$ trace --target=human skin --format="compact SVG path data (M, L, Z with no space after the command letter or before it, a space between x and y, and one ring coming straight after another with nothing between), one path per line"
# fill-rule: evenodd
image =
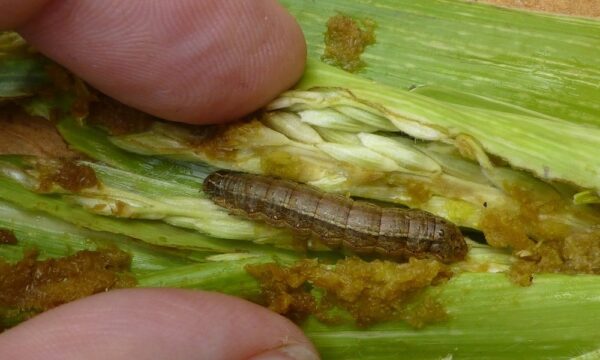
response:
M103 0L54 0L45 3L41 0L0 0L0 29L16 29L33 46L70 70L96 88L126 104L165 119L193 123L212 123L236 119L255 110L295 83L302 73L306 56L306 48L302 32L293 18L274 0Z
M179 359L250 359L255 360L278 359L317 359L316 352L299 329L288 320L257 305L222 294L172 289L138 289L134 290L117 290L93 296L61 306L40 315L0 335L0 359L88 360L103 359Z
M96 88L126 104L168 120L192 123L217 123L236 119L259 108L298 80L303 70L306 54L304 39L298 24L275 0L20 0L0 0L0 29L15 29L34 47L70 70ZM57 307L5 332L0 335L0 359L318 359L316 350L298 328L288 320L261 307L237 298L207 292L171 289L131 289L111 291Z

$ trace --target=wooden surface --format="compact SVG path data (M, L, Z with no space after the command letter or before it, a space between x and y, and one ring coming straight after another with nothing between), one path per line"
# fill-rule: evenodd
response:
M530 10L550 12L589 17L600 17L600 0L484 0L486 2L502 6L514 7L518 7Z

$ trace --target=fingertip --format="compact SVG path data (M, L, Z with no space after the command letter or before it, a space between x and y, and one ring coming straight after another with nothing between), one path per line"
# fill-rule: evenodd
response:
M48 1L49 0L0 0L0 31L7 30L13 30L25 22L39 12Z
M52 3L34 19L21 29L24 36L37 48L63 65L103 92L124 103L165 119L193 123L214 123L236 119L259 108L295 83L302 74L306 59L306 46L300 26L290 14L274 0L208 0L200 2L194 0L154 1L140 0L99 2L92 0L64 0Z
M247 360L318 360L319 358L314 351L312 351L305 346L297 344L289 344L275 349L271 349L251 357Z
M273 349L285 348L289 345L298 346L308 353L316 356L316 352L308 340L297 327L286 319L252 303L221 294L171 289L135 289L114 291L97 295L64 305L40 315L0 335L0 358L45 359L162 359L186 359L199 358L222 359L246 359L261 353L267 353Z

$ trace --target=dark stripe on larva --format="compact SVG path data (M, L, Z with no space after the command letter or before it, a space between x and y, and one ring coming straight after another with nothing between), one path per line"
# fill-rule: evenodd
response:
M424 258L433 257L447 263L463 259L467 252L467 245L458 227L449 221L424 211L398 208L384 208L367 202L355 201L346 197L323 192L313 187L290 181L270 177L226 171L217 171L206 178L203 185L204 193L217 204L230 210L235 214L258 220L263 220L272 225L288 227L301 233L314 235L331 248L343 248L360 255L380 255L387 258L404 260L410 257Z

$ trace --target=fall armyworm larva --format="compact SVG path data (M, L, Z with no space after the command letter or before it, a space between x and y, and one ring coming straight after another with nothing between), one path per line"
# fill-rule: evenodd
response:
M262 220L274 226L290 228L302 234L309 234L317 237L326 245L332 248L343 248L360 255L376 255L399 260L404 260L410 257L425 258L432 257L447 263L463 259L467 252L467 245L460 231L456 225L442 218L427 212L419 210L381 207L367 202L353 200L343 196L324 192L310 186L286 180L263 176L229 171L218 171L209 175L204 181L203 190L212 201L236 214L256 220Z

